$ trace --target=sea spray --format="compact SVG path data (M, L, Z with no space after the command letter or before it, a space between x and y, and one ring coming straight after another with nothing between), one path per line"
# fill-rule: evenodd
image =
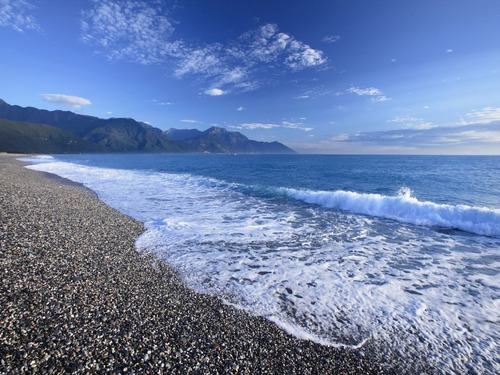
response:
M483 235L500 237L500 210L462 205L455 206L447 204L438 204L431 202L422 202L411 195L411 189L405 187L399 190L396 196L385 196L378 194L363 194L347 191L315 191L291 189L287 188L283 189L290 197L312 204L320 205L325 207L343 210L358 214L380 217L418 225L435 226L452 228Z

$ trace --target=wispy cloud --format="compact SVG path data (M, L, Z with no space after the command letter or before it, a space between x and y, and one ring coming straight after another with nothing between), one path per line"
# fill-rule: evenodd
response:
M278 77L285 71L293 72L324 65L327 61L322 51L315 49L287 34L279 31L275 24L267 24L250 31L227 43L197 44L174 38L174 21L167 15L161 1L123 0L93 0L92 8L82 13L81 27L82 33L81 39L87 44L94 47L112 61L125 60L147 65L156 64L171 68L174 77L181 78L191 75L198 76L208 88L203 91L211 96L211 89L216 88L226 92L255 90L264 83L256 78L259 72L264 72L268 75L274 72Z
M169 106L173 104L174 103L158 100L159 99L154 99L151 101L157 105L162 106Z
M5 27L10 28L18 32L22 33L28 30L40 30L40 28L33 13L34 13L36 7L28 1L24 0L0 0L0 27Z
M298 129L307 132L314 130L314 128L305 126L304 125L302 122L295 122L287 121L283 121L282 123L282 127L292 129Z
M460 124L465 125L478 123L476 124L488 124L493 122L500 121L500 108L490 107L486 107L480 110L474 110L466 114L466 118L462 117Z
M242 106L241 106L237 108L237 111L243 111L245 108Z
M277 124L267 123L244 123L242 124L230 126L231 128L242 129L247 129L251 130L260 129L264 129L268 130L269 129L273 129L281 127L281 126Z
M384 95L379 95L381 96L376 96L372 98L372 101L375 102L383 102L390 101L393 99Z
M432 123L433 122L423 120L423 119L412 117L406 117L402 116L404 117L396 117L390 120L388 120L389 123L393 123L400 124L405 128L410 129L430 129L437 126Z
M378 89L373 87L365 88L354 87L350 87L347 91L349 93L358 94L356 95L363 96L375 96L382 95L382 92Z
M201 121L190 119L184 119L180 120L180 122L187 123L198 124L202 123Z
M338 35L328 35L323 38L322 41L326 43L335 43L337 42L342 38Z
M178 57L180 61L174 73L177 77L181 77L187 74L202 74L212 76L220 75L224 73L225 69L225 62L222 54L223 52L221 46L217 45L212 45L200 48L183 48L178 51Z
M232 55L242 57L244 65L251 66L255 65L259 63L272 64L277 63L282 66L287 67L295 71L318 66L326 63L326 59L323 55L322 51L314 49L308 45L283 32L279 32L278 26L274 24L266 24L241 36L238 44L236 44L230 52Z
M308 45L295 39L289 35L278 31L278 27L273 24L267 24L248 32L226 45L218 44L213 44L202 46L195 46L185 49L178 57L179 61L178 68L174 70L177 77L182 77L188 75L197 75L209 80L216 87L228 87L237 91L247 91L256 89L263 84L256 79L256 74L262 71L267 73L278 72L282 74L283 70L296 71L319 66L327 62L321 51L313 49Z
M371 97L372 101L375 102L384 102L392 100L391 98L384 95L382 91L380 89L373 87L364 88L356 87L350 87L346 92L348 93L355 94L359 96L367 96Z
M289 49L289 53L285 60L286 65L287 65L294 70L301 70L310 67L315 67L323 64L327 61L323 56L322 52L314 49L307 45L295 40L290 43Z
M45 101L63 106L75 109L79 109L83 106L92 104L91 101L85 98L75 96L60 94L40 94Z
M305 99L313 99L324 96L340 96L346 94L343 92L341 92L329 89L322 87L318 87L309 90L298 96L295 96L294 99L302 100Z
M339 134L328 139L312 144L305 143L291 146L304 152L341 153L406 153L473 154L500 154L500 121L486 124L477 123L473 125L445 126L436 126L422 129L410 128L384 131L360 132L353 134Z
M122 1L102 0L94 0L92 8L83 12L81 21L82 39L85 43L98 47L109 60L126 60L147 65L161 62L169 53L173 53L180 48L178 43L170 41L174 28L169 19L164 15L158 2L135 1L127 0Z
M301 130L307 132L314 130L314 128L306 126L301 122L295 121L283 121L280 123L246 123L235 125L230 126L231 128L251 130L262 129L267 130L280 128L285 129L296 129Z

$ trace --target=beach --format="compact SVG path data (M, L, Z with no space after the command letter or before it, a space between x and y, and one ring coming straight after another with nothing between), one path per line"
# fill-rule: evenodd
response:
M222 373L257 374L283 373L346 374L388 373L387 369L377 364L367 350L328 347L292 337L264 318L252 316L245 312L224 304L217 298L195 293L184 286L180 277L164 263L150 255L138 253L134 246L135 240L144 230L143 225L107 206L90 190L66 180L28 169L12 155L2 154L0 160L0 373Z

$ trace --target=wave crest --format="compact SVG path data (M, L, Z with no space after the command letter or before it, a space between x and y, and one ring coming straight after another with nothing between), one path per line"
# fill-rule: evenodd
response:
M386 196L378 194L365 194L341 190L335 191L319 191L288 189L284 189L288 196L307 203L320 205L324 207L348 211L353 213L385 218L418 225L447 227L487 236L500 237L500 210L462 205L439 204L432 202L422 202L412 196L410 188L404 187L399 190L396 196Z

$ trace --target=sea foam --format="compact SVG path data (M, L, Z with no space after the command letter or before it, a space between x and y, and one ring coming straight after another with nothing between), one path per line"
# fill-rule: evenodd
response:
M465 231L482 235L500 237L500 210L462 205L455 206L430 202L422 202L412 196L410 188L402 188L397 196L385 196L377 194L364 194L347 191L317 191L290 189L283 189L289 196L307 203L320 205L329 208L339 209L355 213L391 219L416 225L435 226L459 229Z

